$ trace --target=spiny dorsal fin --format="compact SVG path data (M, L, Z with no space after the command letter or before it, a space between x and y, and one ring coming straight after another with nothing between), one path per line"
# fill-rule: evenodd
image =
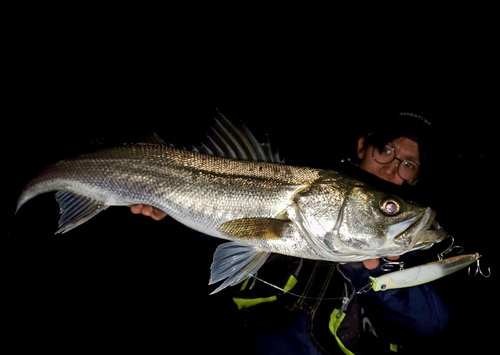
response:
M206 140L202 142L200 146L193 147L193 150L201 153L208 154L236 159L284 163L284 159L280 159L278 151L273 154L270 143L260 143L246 126L242 123L237 127L230 121L219 111L217 111L219 118L215 117L215 123L212 127L212 135L207 134Z

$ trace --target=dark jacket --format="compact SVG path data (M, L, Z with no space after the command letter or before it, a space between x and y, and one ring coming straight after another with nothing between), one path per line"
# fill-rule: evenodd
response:
M239 307L245 319L246 328L255 342L256 353L269 354L366 354L390 352L391 347L408 348L425 338L441 332L449 319L449 312L430 283L413 287L376 292L372 290L356 293L370 283L368 276L376 276L386 272L381 269L382 264L377 269L369 271L360 263L352 263L341 265L337 263L302 259L280 255L273 255L259 271L256 279L251 278L243 283L241 289L234 295L234 301ZM408 267L424 261L416 258L417 252L404 254L400 259Z

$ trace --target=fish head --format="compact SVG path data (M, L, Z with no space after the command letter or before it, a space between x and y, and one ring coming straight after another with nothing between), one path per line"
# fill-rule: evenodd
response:
M395 194L400 190L393 187L378 185L346 176L337 172L325 171L319 179L295 196L294 201L298 211L298 217L294 221L306 237L311 249L323 259L341 262L353 262L383 257L400 255L415 250L428 248L446 238L449 234L435 222L436 211L429 207L415 202L404 194Z
M436 211L431 208L393 194L382 191L365 184L357 184L346 194L341 213L338 217L336 236L336 243L339 247L353 251L363 256L380 257L400 255L413 250L430 248L431 246L447 237L447 232L435 221Z

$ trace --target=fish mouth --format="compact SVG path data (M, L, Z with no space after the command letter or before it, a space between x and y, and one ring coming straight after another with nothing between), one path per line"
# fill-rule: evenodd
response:
M432 222L427 229L423 232L421 236L415 245L416 248L421 249L426 249L432 247L436 243L440 242L445 239L448 235L447 231L443 228L440 225L434 218Z
M399 223L390 227L387 231L391 237L391 234L393 237L394 243L407 249L416 250L414 249L430 248L433 244L443 240L447 237L447 232L439 224L435 219L436 212L430 208L426 208L426 210L420 215Z

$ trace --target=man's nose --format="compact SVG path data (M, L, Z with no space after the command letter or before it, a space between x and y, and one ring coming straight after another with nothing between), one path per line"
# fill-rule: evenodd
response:
M389 163L382 166L382 170L385 175L389 178L392 178L396 176L399 164L399 161L395 159L393 161Z

